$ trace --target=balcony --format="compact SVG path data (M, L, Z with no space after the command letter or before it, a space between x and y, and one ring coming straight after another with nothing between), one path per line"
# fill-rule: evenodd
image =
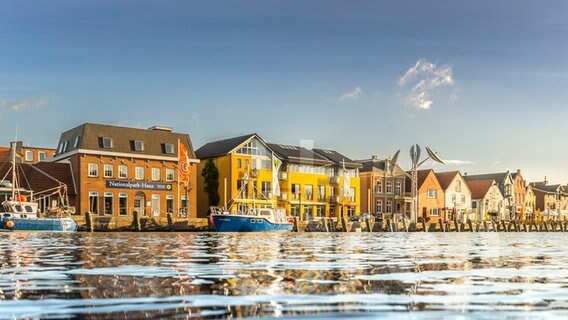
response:
M340 180L340 177L338 176L332 176L334 177L330 177L330 184L339 184Z
M340 197L338 196L330 196L330 203L339 203L340 201Z
M289 200L288 199L288 194L286 193L282 193L278 196L278 200L285 201Z
M278 179L281 180L286 180L288 179L288 175L287 172L278 172Z

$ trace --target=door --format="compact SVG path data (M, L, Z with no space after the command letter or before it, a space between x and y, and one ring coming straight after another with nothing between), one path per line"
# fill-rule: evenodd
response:
M145 205L146 201L145 198L145 194L142 192L138 192L135 194L134 201L134 211L137 211L139 214L139 216L145 216Z

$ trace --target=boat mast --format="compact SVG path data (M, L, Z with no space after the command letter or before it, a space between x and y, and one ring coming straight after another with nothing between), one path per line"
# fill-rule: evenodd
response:
M12 169L12 200L16 200L15 195L16 197L16 187L17 183L16 176L17 172L16 171L16 147L17 143L14 141L15 142L11 142L11 152L12 150L11 158L12 166L11 171Z

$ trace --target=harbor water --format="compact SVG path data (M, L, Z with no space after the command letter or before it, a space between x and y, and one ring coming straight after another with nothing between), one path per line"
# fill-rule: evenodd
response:
M66 233L0 233L0 319L69 318L94 319L133 318L206 319L243 318L302 318L319 319L342 318L373 319L524 319L568 319L568 235L564 233Z

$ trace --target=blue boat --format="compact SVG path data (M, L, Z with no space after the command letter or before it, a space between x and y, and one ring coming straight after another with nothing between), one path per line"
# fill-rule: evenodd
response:
M248 210L246 213L232 213L224 211L219 208L212 207L211 210L210 220L216 231L221 232L255 232L278 231L291 231L293 226L293 221L287 219L284 209L262 208Z

